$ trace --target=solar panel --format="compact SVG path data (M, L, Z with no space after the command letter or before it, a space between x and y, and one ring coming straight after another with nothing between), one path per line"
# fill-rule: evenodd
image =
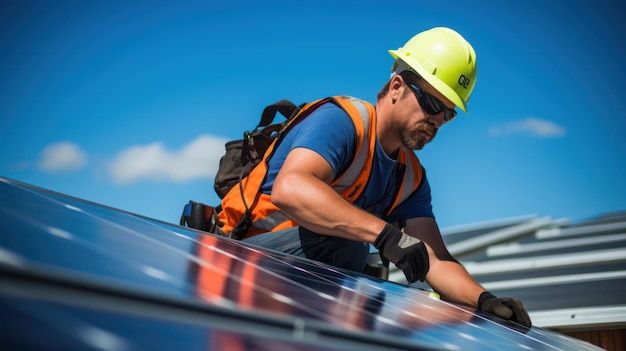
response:
M599 350L590 344L536 327L529 329L431 297L427 291L336 268L313 261L291 256L78 199L0 177L0 305L2 310L0 344L23 349L95 349L118 350L153 349L304 350L370 350L391 349L450 350Z

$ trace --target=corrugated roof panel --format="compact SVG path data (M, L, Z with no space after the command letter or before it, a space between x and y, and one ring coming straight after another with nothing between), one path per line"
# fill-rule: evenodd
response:
M612 328L626 326L626 313L607 313L608 310L623 311L626 305L626 212L617 212L570 225L569 221L563 219L552 221L537 217L527 218L523 221L508 221L508 226L503 226L501 221L493 221L493 227L484 222L478 231L471 225L467 225L468 233L456 228L453 236L465 238L451 244L452 249L465 247L471 244L471 250L459 250L458 258L478 282L498 296L509 296L521 299L538 325L564 330L575 326L579 329ZM405 282L402 272L392 270L390 277L395 281ZM429 288L425 283L414 285L424 288ZM585 315L593 317L582 318L581 310L585 310ZM530 227L542 220L539 226Z

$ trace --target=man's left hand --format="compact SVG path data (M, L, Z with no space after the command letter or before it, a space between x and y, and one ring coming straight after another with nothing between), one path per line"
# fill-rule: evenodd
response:
M486 291L480 295L478 302L478 309L487 312L495 314L497 316L507 320L511 320L525 327L530 328L531 326L531 321L529 316L522 303L518 300L511 298L498 298Z

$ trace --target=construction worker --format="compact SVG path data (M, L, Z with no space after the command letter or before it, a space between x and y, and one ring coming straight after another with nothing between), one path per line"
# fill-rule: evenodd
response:
M392 262L403 271L409 282L426 281L443 299L477 308L530 327L530 318L520 301L509 298L496 298L475 281L448 251L443 241L432 210L430 187L424 170L413 151L421 149L435 137L440 127L454 119L457 107L465 112L476 80L476 56L473 48L461 35L449 28L438 27L417 34L399 49L388 51L395 58L390 79L379 93L375 107L364 101L347 97L335 97L318 101L304 108L306 116L293 125L265 159L242 182L242 187L235 186L223 200L220 219L224 224L223 231L228 233L241 223L245 213L247 233L243 240L256 245L316 260L340 267L360 271L364 268L371 243L377 248L383 258ZM256 205L248 212L250 202Z

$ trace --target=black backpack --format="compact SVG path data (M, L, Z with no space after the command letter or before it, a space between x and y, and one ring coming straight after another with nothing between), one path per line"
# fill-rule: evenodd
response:
M291 120L300 110L304 104L299 107L287 100L282 100L278 102L268 106L264 109L259 123L252 132L246 130L243 135L243 139L230 141L225 144L225 153L220 160L218 170L215 177L214 189L221 200L230 190L235 185L242 181L262 159L267 149L271 144L280 134L289 120ZM273 124L277 111L284 116L286 120Z
M298 106L287 100L282 100L264 108L260 121L253 131L244 131L243 139L230 141L225 144L225 154L221 157L215 178L214 189L221 200L233 187L241 182L263 158L266 151L273 141L280 136L288 122L299 113L304 104ZM183 210L180 221L180 225L215 233L222 234L220 230L217 215L221 210L220 206L214 207L190 200ZM273 123L277 112L286 117L284 121ZM235 230L235 235L240 231Z

